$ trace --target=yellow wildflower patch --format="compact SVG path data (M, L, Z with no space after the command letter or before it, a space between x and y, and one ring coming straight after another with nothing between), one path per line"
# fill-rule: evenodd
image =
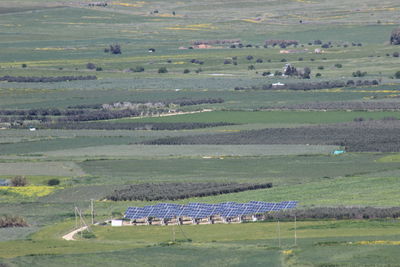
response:
M287 255L293 254L293 250L284 250L283 249L282 254Z
M48 186L35 186L31 185L33 186L18 187L0 186L0 190L3 190L12 193L18 194L22 196L23 197L42 197L51 194L55 189L54 187Z
M264 19L243 19L241 20L245 22L256 23L260 23L264 21Z
M140 2L131 3L117 2L113 2L112 5L115 5L127 7L141 7L146 3L143 1L138 1Z

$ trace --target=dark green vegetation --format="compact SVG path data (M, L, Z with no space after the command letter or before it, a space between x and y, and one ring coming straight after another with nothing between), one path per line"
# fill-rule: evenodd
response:
M111 194L106 197L106 199L116 201L131 201L136 200L147 201L170 200L175 200L188 198L209 196L216 195L240 192L244 191L261 189L266 188L271 188L273 183L259 184L248 184L226 183L173 183L155 184L143 183L145 184L132 185L127 188L116 190Z
M326 266L398 265L400 232L398 222L400 162L399 157L400 82L399 75L398 16L400 4L395 0L384 1L260 1L112 1L95 3L90 1L7 0L0 3L0 90L0 181L24 176L26 186L0 186L0 216L19 216L26 219L27 227L9 227L0 229L0 263L12 266L125 266L184 265L233 266ZM294 223L291 216L271 214L271 220L281 218L281 245L277 237L277 225L275 221L234 225L183 226L184 236L178 228L174 242L171 227L122 227L94 226L87 239L76 235L77 241L65 241L60 238L74 228L74 207L81 208L88 223L90 199L95 199L95 221L121 217L127 206L155 204L160 196L176 203L237 201L238 202L299 200L297 233L298 239L294 246ZM148 184L158 184L158 191L135 190L141 200L101 201L104 197L128 188L143 189ZM273 187L239 192L221 189L224 185L273 183ZM195 185L199 193L182 195L177 189ZM333 155L334 150L346 150L345 154Z
M17 227L27 227L28 225L25 219L20 216L6 215L0 217L0 228Z

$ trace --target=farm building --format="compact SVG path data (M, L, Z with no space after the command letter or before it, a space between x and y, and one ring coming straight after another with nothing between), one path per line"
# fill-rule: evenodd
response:
M125 213L125 219L129 221L128 225L175 225L179 224L183 225L206 224L233 223L238 223L252 221L257 221L264 213L295 208L297 205L297 201L285 201L277 203L271 203L256 201L252 201L247 203L242 203L230 202L214 204L198 203L190 203L186 205L173 204L169 203L160 203L156 205L141 207L129 207Z

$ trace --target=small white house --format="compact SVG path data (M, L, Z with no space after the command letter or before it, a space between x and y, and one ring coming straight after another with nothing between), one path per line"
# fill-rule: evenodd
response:
M121 220L111 220L111 226L114 227L121 227L123 225L123 221Z
M32 132L36 131L36 128L34 127L30 127L29 130L30 131Z

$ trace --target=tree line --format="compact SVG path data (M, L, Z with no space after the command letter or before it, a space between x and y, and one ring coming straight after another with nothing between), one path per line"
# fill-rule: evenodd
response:
M208 183L147 183L134 185L130 185L128 188L116 190L110 195L106 196L106 199L114 201L130 201L137 200L144 201L175 200L196 197L201 197L239 192L267 188L272 188L272 183L255 184L243 183L216 183L210 182Z
M351 87L370 86L379 84L379 80L348 80L347 82L343 81L333 81L311 82L306 83L304 82L295 83L281 84L268 84L260 86L242 87L235 87L234 90L314 90L327 89L338 88Z
M87 80L96 80L97 78L98 77L91 75L87 75L89 76L65 76L45 77L36 77L16 76L4 76L0 77L0 81L14 82L33 83L39 83L60 82L68 81Z
M163 123L142 123L136 122L133 123L123 122L74 122L60 122L54 123L46 124L42 126L43 128L56 129L84 129L107 130L184 130L204 128L221 126L234 125L235 124L224 122L205 123L193 122Z
M296 216L296 220L322 220L333 219L337 220L358 219L395 219L400 218L400 207L379 208L375 207L347 207L344 206L340 207L319 207L303 209L296 209L284 210L276 212L270 213L266 213L264 216L264 220L269 221L273 220L274 221L278 220L285 221L293 221Z

